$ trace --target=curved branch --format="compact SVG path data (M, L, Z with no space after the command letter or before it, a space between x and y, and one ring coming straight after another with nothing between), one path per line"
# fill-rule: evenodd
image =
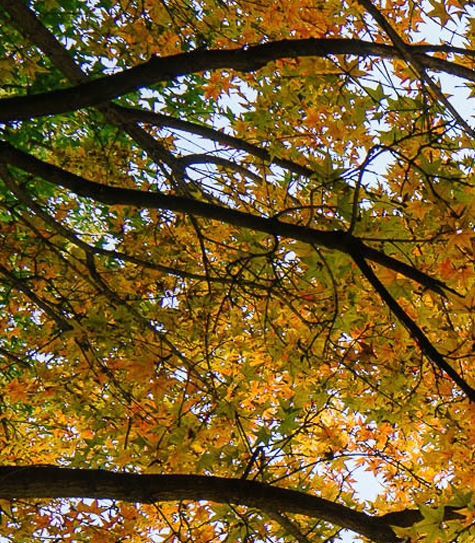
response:
M75 62L69 52L43 24L29 6L24 3L13 0L0 0L0 5L7 11L11 18L17 25L22 33L26 36L47 55L57 69L61 71L72 84L80 86L92 80ZM124 119L113 103L100 103L97 108L111 124L126 131L130 137L141 146L157 164L166 163L170 168L174 168L176 164L173 155L148 133L135 123Z
M364 57L403 58L397 47L354 39L323 39L309 38L293 40L286 39L249 47L225 50L198 50L165 57L153 57L145 63L114 74L90 81L68 88L22 97L7 98L0 100L0 122L29 119L35 117L62 113L101 104L112 99L156 83L173 80L181 76L217 69L230 69L242 72L250 72L258 70L273 61L285 58L310 57L325 57L331 55L350 55ZM446 72L475 82L475 72L456 63L432 57L418 51L417 46L407 46L407 51L414 51L414 55L423 67Z
M392 530L391 525L398 525L399 516L403 525L409 517L412 523L422 518L418 511L400 511L383 517L371 516L334 502L302 492L283 488L251 480L195 475L147 475L128 473L120 473L103 470L70 469L50 466L1 466L0 471L0 499L52 498L76 498L111 499L134 503L151 503L187 500L195 501L204 500L220 503L231 503L259 509L266 513L269 509L283 513L298 514L327 521L343 528L352 530L378 543L396 543L401 541Z
M231 277L227 277L209 276L188 271L154 262L116 250L90 245L78 237L76 233L55 220L15 182L9 171L4 165L0 165L0 177L8 188L25 206L62 236L89 254L102 255L138 265L148 269L161 272L178 277L221 284L233 284L236 280ZM247 281L243 283L252 287L260 287L256 282ZM267 287L261 285L260 288Z
M158 142L147 133L134 124L140 122L174 128L198 135L212 140L222 145L226 145L246 152L266 162L274 164L304 177L310 177L315 171L287 159L272 156L267 150L236 137L225 134L210 127L161 114L139 109L129 108L109 103L101 109L108 122L126 129L130 136L145 149L152 159L159 163L162 158L165 163L175 165L171 159L171 155L160 148ZM85 83L89 78L75 62L71 57L69 53L55 37L38 19L35 14L27 5L15 0L0 0L0 4L6 9L23 33L47 55L53 63L68 79L73 84Z
M209 139L218 144L231 147L245 152L268 163L274 164L290 171L300 176L308 178L315 174L314 170L296 163L290 160L271 155L266 149L237 137L229 135L210 127L159 113L141 109L130 108L114 105L114 108L119 112L122 117L132 121L164 127L172 128L194 134Z
M210 153L207 154L203 153L198 154L189 154L179 158L177 158L177 163L185 169L191 166L202 164L200 165L213 164L240 174L244 177L251 179L258 183L262 183L262 176L260 176L248 168L223 157L217 156Z
M87 197L99 202L112 205L130 205L142 208L159 208L220 221L239 227L248 228L275 236L284 237L342 252L351 256L357 252L363 257L400 273L429 289L443 296L448 292L456 293L442 282L398 260L364 244L360 239L347 232L339 230L326 231L279 221L274 217L260 216L215 204L175 195L113 187L90 181L43 161L15 148L7 142L0 142L0 162L4 162L42 178L58 186L64 187L81 196Z
M275 236L284 237L324 247L331 250L338 250L352 257L355 262L376 290L417 342L424 354L449 376L455 382L471 401L475 401L475 391L445 360L417 325L401 308L379 280L366 262L366 258L401 273L443 296L450 290L443 282L431 277L408 265L365 245L360 239L345 231L324 231L280 221L272 217L260 216L185 197L159 193L113 187L90 181L40 160L15 148L6 142L0 142L0 162L8 163L57 185L70 189L79 195L91 198L98 202L114 205L131 205L143 208L162 208L195 216L199 216L266 233Z

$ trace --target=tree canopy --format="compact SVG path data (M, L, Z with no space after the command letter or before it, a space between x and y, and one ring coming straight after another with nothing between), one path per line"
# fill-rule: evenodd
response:
M350 529L356 538L379 543L472 541L475 533L475 322L475 126L472 115L475 74L475 10L468 1L298 0L0 0L0 535L3 541L274 543L336 542ZM376 488L371 496L360 493L365 484Z

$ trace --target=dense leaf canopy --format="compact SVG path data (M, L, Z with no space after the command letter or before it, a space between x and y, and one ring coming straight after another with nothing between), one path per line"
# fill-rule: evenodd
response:
M0 534L6 541L169 542L330 542L351 529L357 537L382 543L401 541L474 541L475 369L475 160L472 93L475 80L475 10L469 1L303 0L0 0Z

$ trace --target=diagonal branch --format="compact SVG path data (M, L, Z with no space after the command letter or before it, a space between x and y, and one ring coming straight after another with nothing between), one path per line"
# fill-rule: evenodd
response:
M365 257L396 271L407 271L406 276L418 281L423 285L442 295L449 289L441 282L413 268L366 245L360 240L347 232L341 231L324 231L282 222L272 217L264 217L185 197L159 193L112 187L89 181L81 177L63 170L16 149L8 143L0 143L0 162L6 162L56 184L67 188L82 196L92 198L98 202L115 205L131 205L143 208L163 208L196 216L204 217L234 225L267 233L276 236L289 238L311 244L316 244L331 250L338 250L351 256L355 262L385 302L418 343L423 353L455 382L471 401L475 401L475 391L445 360L417 325L404 311L385 288L366 262Z
M243 151L253 156L262 160L266 163L271 163L281 167L303 177L310 177L315 174L314 170L296 163L290 160L271 155L266 149L237 137L226 134L223 132L210 127L159 113L147 110L118 106L114 106L122 117L132 121L164 127L172 128L201 136L221 145L233 147L235 149Z
M310 540L301 531L298 526L291 521L287 516L279 512L269 509L264 509L265 513L273 520L279 524L285 531L293 536L298 543L310 543Z
M470 386L445 359L443 355L437 350L414 320L410 317L398 303L378 278L363 256L357 252L352 252L353 259L365 277L401 323L405 326L411 336L417 343L423 354L436 366L450 377L465 394L471 402L475 402L475 389Z
M18 199L22 203L31 211L62 236L89 254L101 255L132 263L149 269L178 277L221 284L233 284L235 279L228 277L207 276L168 266L131 255L125 253L121 251L90 245L78 237L77 233L58 222L34 200L30 196L20 185L16 183L13 177L4 165L0 165L0 178L8 188ZM260 287L257 283L244 281L244 284L254 287Z
M20 150L5 142L0 142L0 163L4 162L42 178L58 186L64 187L79 195L93 199L98 202L113 205L130 205L142 208L159 208L220 221L239 227L248 228L275 236L284 237L312 244L316 244L331 250L338 250L350 256L356 253L370 260L402 274L444 297L448 291L457 294L442 282L398 260L364 244L360 239L347 232L338 230L330 231L321 230L279 221L273 217L260 216L215 204L175 195L113 187L90 181L82 177L66 171L54 165L42 161Z
M17 24L21 31L25 35L48 56L56 68L62 72L70 82L82 88L83 84L90 82L90 78L73 59L69 52L43 24L36 15L23 1L11 0L0 0L0 4L9 14L13 21ZM134 140L142 147L157 164L165 163L172 169L178 166L172 154L167 150L147 132L136 123L129 119L124 119L116 107L111 103L100 103L97 108L112 125L124 130Z
M457 110L443 93L440 87L427 75L425 66L420 61L412 52L410 46L404 42L404 41L394 29L390 23L373 3L369 0L358 0L358 3L365 8L378 23L391 40L396 48L400 53L402 57L413 69L421 81L425 83L435 97L446 110L450 112L452 116L462 128L475 138L475 132L469 124L462 117Z

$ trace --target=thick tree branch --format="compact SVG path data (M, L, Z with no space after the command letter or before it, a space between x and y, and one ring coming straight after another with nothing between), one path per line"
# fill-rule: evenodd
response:
M356 253L370 260L402 274L429 289L443 296L448 292L456 293L440 281L400 261L366 245L358 238L345 231L326 231L279 221L275 218L255 215L234 209L185 197L161 193L113 187L90 181L34 157L17 149L5 142L0 142L0 161L14 166L59 186L65 187L79 195L90 198L98 202L113 205L131 205L141 208L159 208L220 221L239 227L248 228L275 236L284 237L320 246L332 250L338 250L351 256Z
M110 472L105 470L70 469L51 466L2 466L0 470L0 498L5 499L50 498L77 498L112 499L137 503L152 503L187 500L195 501L204 500L220 503L230 503L259 509L263 511L274 510L283 513L297 514L324 520L342 528L349 529L378 543L396 543L401 541L390 527L396 525L407 526L423 518L417 510L394 512L381 517L371 516L334 502L312 495L250 480L194 475L148 475ZM457 518L456 513L448 509L446 516L447 520Z
M282 40L245 48L222 50L200 50L164 57L153 57L145 63L121 72L90 81L68 88L25 97L6 98L0 101L0 122L22 120L45 115L57 114L97 105L144 87L160 82L173 80L184 75L219 69L230 69L242 72L255 71L276 60L286 58L311 57L325 57L331 55L349 55L365 57L401 58L401 53L396 47L354 39L319 39L309 38L298 40ZM418 52L417 46L406 46L423 67L459 76L471 81L475 81L475 72L456 63L443 60ZM1 0L0 5L5 5L5 0Z
M222 277L202 275L177 268L163 265L159 263L146 260L120 251L91 245L85 242L77 236L77 233L58 222L25 192L20 185L16 183L8 170L4 165L0 165L0 177L9 189L18 199L23 204L31 211L62 236L70 241L87 253L105 256L132 263L142 267L175 276L201 281L206 281L223 284L234 284L235 279L231 277ZM268 285L260 285L255 282L247 281L243 281L245 285L255 288L264 288Z
M162 208L221 221L235 226L249 228L276 236L285 237L343 252L351 256L383 299L416 340L424 354L453 379L471 401L475 401L475 390L446 362L444 358L430 342L420 328L408 316L380 282L366 262L366 258L402 273L440 294L445 295L446 286L437 280L364 244L361 240L344 231L324 231L282 222L271 217L264 217L184 197L159 193L111 187L90 181L42 161L28 154L16 149L8 143L0 143L0 162L7 163L41 177L57 185L65 187L82 196L93 198L95 201L115 205L132 205L142 208Z
M265 149L206 126L186 121L150 111L121 107L110 103L99 108L109 122L126 130L129 135L146 150L153 160L162 160L166 163L170 163L170 156L165 156L161 153L157 142L146 132L135 123L141 122L174 128L199 135L212 140L220 144L244 151L268 163L272 163L304 177L309 177L313 174L313 170L289 160L273 156ZM24 34L46 54L57 68L74 84L79 84L87 82L89 78L75 62L70 54L48 29L39 21L35 13L25 4L16 0L0 0L0 2Z
M475 391L445 360L417 325L402 309L378 279L366 262L366 258L402 273L414 280L442 295L447 288L443 283L413 268L366 245L359 239L344 231L324 231L282 222L271 217L264 217L181 196L112 187L93 182L49 164L17 149L5 142L0 142L0 163L8 163L45 179L57 185L65 187L82 196L93 198L95 201L113 205L132 205L142 208L162 208L221 221L226 223L267 233L276 236L289 238L343 252L351 256L364 274L390 308L418 343L423 353L455 382L471 401L475 401Z

